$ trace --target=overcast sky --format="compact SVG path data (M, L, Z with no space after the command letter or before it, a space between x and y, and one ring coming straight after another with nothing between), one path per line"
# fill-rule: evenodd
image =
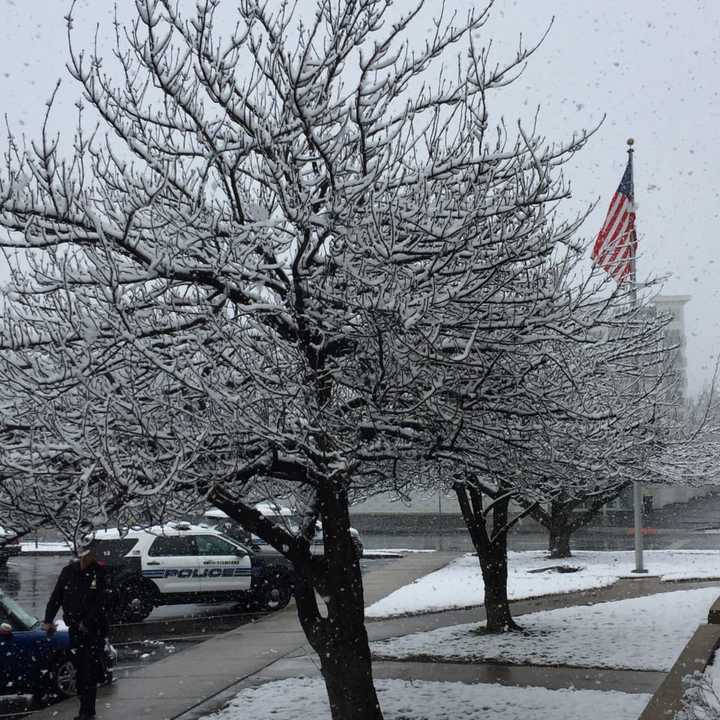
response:
M716 0L570 0L497 0L490 22L478 38L486 42L491 39L498 58L513 56L520 35L534 41L555 17L550 34L517 84L497 97L497 107L510 120L531 115L539 105L542 132L550 139L563 139L576 130L593 126L605 117L602 127L569 169L576 209L601 200L584 229L589 238L597 232L624 169L626 137L635 137L635 186L640 244L639 274L668 276L664 293L691 295L686 311L690 391L695 392L710 378L712 359L720 349L720 321L717 310L720 300L720 249L718 228L720 173L720 3ZM0 0L0 106L16 130L36 135L46 101L58 78L64 77L61 101L53 119L56 128L73 130L72 102L79 94L64 71L66 37L63 17L70 4L64 0ZM99 37L110 49L112 6L110 0L79 0L76 10L78 35L91 43L95 21L104 24ZM447 0L447 7L465 11L472 4L466 0ZM427 0L426 18L440 6L438 0ZM132 0L117 0L123 13L133 6ZM404 0L395 0L398 8L411 6ZM421 36L425 28L422 20L416 31Z

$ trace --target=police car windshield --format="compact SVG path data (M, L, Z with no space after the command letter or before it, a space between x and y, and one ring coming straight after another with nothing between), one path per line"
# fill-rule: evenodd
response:
M272 518L274 522L294 533L299 532L300 526L300 517L297 515L284 515L282 516L276 516Z
M0 618L7 617L11 625L15 626L18 625L23 629L29 630L39 622L37 618L28 613L11 598L6 595L0 589ZM2 620L3 623L8 620Z

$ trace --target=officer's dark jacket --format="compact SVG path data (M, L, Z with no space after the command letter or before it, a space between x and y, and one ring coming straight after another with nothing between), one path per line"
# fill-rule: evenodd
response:
M81 569L79 561L74 561L63 568L48 603L44 619L45 623L52 623L60 607L63 607L63 619L68 626L78 626L81 622L88 633L103 637L107 635L109 629L108 612L109 593L106 568L96 563L84 570Z

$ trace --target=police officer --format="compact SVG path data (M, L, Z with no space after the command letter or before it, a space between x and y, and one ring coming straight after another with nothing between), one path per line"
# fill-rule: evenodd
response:
M77 559L63 568L48 602L44 618L43 628L50 635L56 630L54 619L61 606L64 620L68 626L76 674L77 691L80 699L80 713L74 720L90 720L95 717L95 707L97 683L102 680L104 647L109 628L108 615L108 585L105 567L98 564L93 549L91 536L85 536L77 545Z

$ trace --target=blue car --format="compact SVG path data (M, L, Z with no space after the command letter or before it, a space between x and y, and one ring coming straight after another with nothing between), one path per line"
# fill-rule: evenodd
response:
M67 629L59 629L50 636L42 629L40 621L26 611L11 598L0 590L0 683L0 695L11 695L32 694L37 701L53 695L63 698L75 695L75 669L72 662L69 635ZM106 642L104 683L112 681L112 668L117 655L110 644Z

